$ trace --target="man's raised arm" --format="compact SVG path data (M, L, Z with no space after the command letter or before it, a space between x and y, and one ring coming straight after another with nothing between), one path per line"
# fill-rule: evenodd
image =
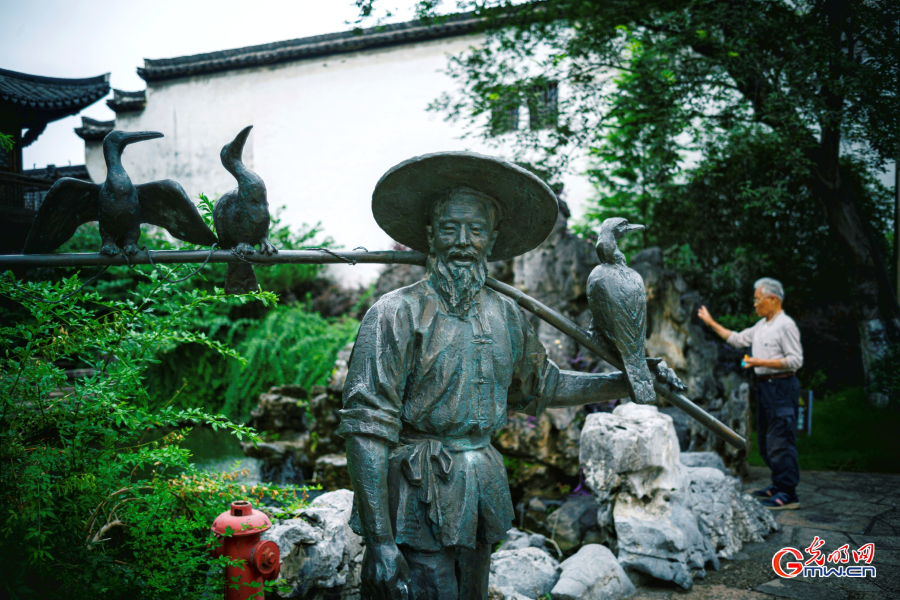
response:
M735 333L721 325L712 318L708 310L705 306L701 306L698 312L698 317L714 331L718 335L724 340L728 341L729 337ZM745 346L750 344L744 344Z

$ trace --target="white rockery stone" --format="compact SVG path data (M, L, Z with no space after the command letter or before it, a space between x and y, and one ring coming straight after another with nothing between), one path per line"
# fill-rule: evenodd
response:
M655 489L676 487L680 482L677 469L679 454L679 446L671 418L658 412L656 407L629 403L616 407L613 413L595 413L588 416L582 431L580 450L580 462L588 485L601 499L614 490L628 491L638 497L648 496Z
M520 549L506 550L499 551L492 554L489 581L489 586L500 591L508 598L515 598L516 593L528 598L536 599L550 592L559 579L559 563L544 550L532 546Z
M597 544L589 544L584 546L574 555L560 564L561 573L559 580L551 591L552 600L616 600L629 596L637 590L613 554L607 547Z
M734 475L731 471L725 464L723 460L718 453L710 451L704 451L700 452L681 452L680 457L680 462L684 465L691 468L704 467L709 467L714 468L729 476Z
M697 517L700 529L710 540L714 546L718 557L730 559L742 549L744 542L756 542L763 541L765 535L779 528L770 512L750 496L742 492L740 481L736 478L727 476L715 468L699 467L688 469L690 481L690 492L694 513Z
M511 528L507 533L507 539L502 542L496 550L499 551L523 549L529 547L533 547L541 549L545 549L547 538L541 534L531 534L523 532L515 528Z
M362 538L353 533L348 524L353 500L353 493L347 489L324 494L313 500L296 518L279 521L271 528L262 534L261 538L273 540L279 547L282 561L280 578L286 581L292 588L282 598L302 598L315 597L323 591L341 588L340 598L348 600L358 597L360 568L363 554Z
M744 542L761 541L764 536L777 528L770 514L751 498L741 492L740 481L713 467L688 467L682 464L675 430L671 417L658 411L656 407L629 403L618 407L611 413L595 413L588 416L582 432L580 458L586 481L598 498L598 523L601 528L611 524L615 530L618 561L624 568L645 573L659 579L672 581L687 590L695 577L703 577L708 566L718 569L718 558L731 558L741 549ZM708 463L707 457L690 458L685 462Z
M489 586L488 595L487 600L536 600L517 592L514 589L508 588L501 589L494 586Z
M642 572L662 580L671 581L685 589L690 589L694 577L704 577L706 564L711 563L716 570L719 566L714 547L709 538L701 532L696 515L692 511L690 495L683 490L666 490L658 489L648 498L640 498L627 492L619 494L615 502L614 519L618 550L618 560L624 568Z

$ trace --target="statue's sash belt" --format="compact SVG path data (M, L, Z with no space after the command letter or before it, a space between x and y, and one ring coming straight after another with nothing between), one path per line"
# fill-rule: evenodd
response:
M482 449L490 445L490 436L442 437L430 436L416 432L403 431L400 436L401 447L394 451L394 458L400 460L401 471L409 485L418 489L418 500L428 505L428 518L440 528L444 523L442 495L450 492L449 485L453 464L453 453Z

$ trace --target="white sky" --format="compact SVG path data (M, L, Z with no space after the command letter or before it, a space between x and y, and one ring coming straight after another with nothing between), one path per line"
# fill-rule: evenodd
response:
M146 84L135 72L145 58L168 58L348 30L347 22L356 20L357 10L351 0L214 0L0 0L0 68L46 76L77 78L111 73L111 87L128 91L144 89ZM78 115L51 123L37 141L23 150L24 168L84 163L84 143L72 130L81 124L80 117L87 116L100 120L111 120L114 115L102 99ZM385 0L383 4L394 8L392 21L411 20L414 0Z

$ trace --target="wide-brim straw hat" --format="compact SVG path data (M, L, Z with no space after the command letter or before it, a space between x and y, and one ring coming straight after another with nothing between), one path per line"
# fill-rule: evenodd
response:
M500 222L497 227L498 235L488 260L497 261L512 258L535 248L550 234L556 222L559 209L558 201L552 190L536 176L522 168L501 159L468 152L441 152L414 157L395 166L386 172L376 185L372 200L372 211L377 224L396 241L415 250L429 253L426 228L433 204L455 189L468 188L481 192L495 200L502 213Z

